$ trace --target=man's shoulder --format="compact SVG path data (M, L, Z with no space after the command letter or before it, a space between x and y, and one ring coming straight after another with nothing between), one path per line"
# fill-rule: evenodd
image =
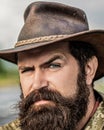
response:
M99 106L97 110L94 115L88 123L87 126L85 130L104 130L104 101L102 101Z
M0 130L21 130L19 126L19 120L17 119L13 121L0 127Z
M104 130L104 94L98 92L99 96L101 96L102 100L99 105L95 113L89 121L86 126L84 130Z

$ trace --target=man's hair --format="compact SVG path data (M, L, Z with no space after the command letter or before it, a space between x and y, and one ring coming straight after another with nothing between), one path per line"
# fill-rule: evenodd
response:
M88 43L80 41L70 41L69 47L71 55L76 59L79 65L80 69L83 73L85 75L86 75L85 70L85 66L90 59L94 56L98 57L97 56L97 55L96 51L92 45Z

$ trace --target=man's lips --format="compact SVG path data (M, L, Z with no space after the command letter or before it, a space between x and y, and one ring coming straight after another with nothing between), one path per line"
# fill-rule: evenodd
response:
M35 102L34 106L35 105L37 106L40 105L49 105L53 106L54 105L55 107L55 103L53 101L47 100L42 100Z

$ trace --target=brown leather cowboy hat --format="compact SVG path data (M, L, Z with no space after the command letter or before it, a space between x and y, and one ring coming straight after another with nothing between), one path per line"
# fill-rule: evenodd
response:
M86 14L81 10L80 9L69 6L63 4L51 2L34 2L28 6L24 14L24 20L25 22L23 27L20 33L18 38L18 42L16 43L14 48L0 51L0 58L4 59L13 63L17 63L17 57L16 57L18 52L24 51L42 46L46 45L51 44L62 41L74 41L72 40L79 41L84 41L89 43L92 44L95 49L96 49L99 63L98 69L96 74L95 79L97 79L101 78L104 74L104 30L89 30Z

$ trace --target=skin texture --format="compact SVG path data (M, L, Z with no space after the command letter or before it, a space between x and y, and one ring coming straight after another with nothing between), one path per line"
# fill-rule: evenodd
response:
M49 87L47 88L60 93L60 94L66 98L72 98L76 96L78 88L77 81L78 76L79 72L79 66L77 61L70 53L68 47L68 43L60 43L62 44L57 43L57 44L47 46L24 52L20 52L18 55L18 67L19 71L20 79L21 86L24 98L26 98L32 91L40 89L45 87ZM96 57L94 57L86 64L85 68L86 76L86 84L88 88L90 93L89 97L89 101L88 108L86 114L81 120L78 125L77 128L79 130L84 126L88 119L92 111L94 106L95 100L92 87L92 82L96 72L97 66L97 61ZM51 102L45 100L43 100L36 103L35 102L35 106L49 105L50 103L53 107L54 106Z
M39 89L40 87L49 86L49 88L51 88L58 91L64 96L69 97L73 97L73 96L76 92L77 85L76 87L77 81L76 81L79 70L78 72L78 66L77 62L72 55L69 55L69 52L68 47L63 45L61 48L58 48L56 43L56 45L47 49L48 48L43 48L43 50L40 49L38 52L37 49L35 53L35 51L30 51L22 53L19 54L19 62L18 62L20 78L21 84L23 91L24 96L26 97L29 93L35 89ZM24 70L28 68L27 67L33 68L33 70L31 69L26 71ZM50 60L54 61L48 64L46 63L50 61ZM69 83L71 87L70 89L69 87ZM55 58L56 60L55 60L51 60ZM71 78L69 81L69 77ZM56 57L58 58L56 59L55 57ZM70 90L70 95L69 93ZM67 87L64 87L65 86Z

